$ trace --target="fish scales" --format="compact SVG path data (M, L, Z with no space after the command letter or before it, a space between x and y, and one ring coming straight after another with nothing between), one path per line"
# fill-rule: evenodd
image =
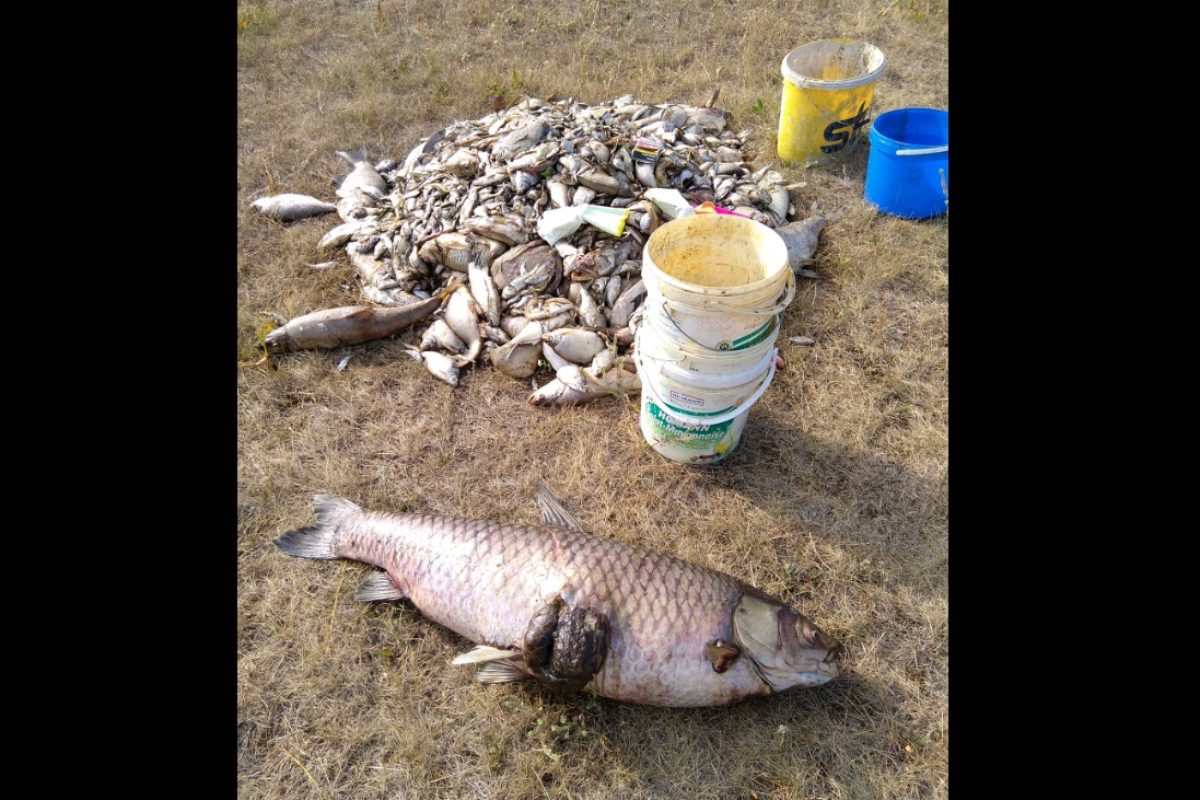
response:
M750 658L739 658L723 672L716 671L705 650L715 642L734 642L733 614L744 596L768 597L738 579L641 546L592 535L579 530L545 525L525 526L432 515L363 511L354 507L327 526L332 533L327 554L316 556L290 549L283 536L279 546L292 555L359 560L383 568L398 591L426 617L477 643L504 650L522 651L531 619L549 603L561 602L565 608L589 609L607 618L610 629L607 653L602 666L582 689L613 699L661 706L701 706L725 704L773 692Z

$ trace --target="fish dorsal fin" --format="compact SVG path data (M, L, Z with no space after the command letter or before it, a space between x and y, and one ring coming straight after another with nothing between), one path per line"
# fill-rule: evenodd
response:
M543 482L539 482L535 495L540 516L544 524L584 532L583 527L577 519L563 507L558 499Z
M347 319L359 320L364 321L371 319L374 315L374 309L370 307L364 307L347 315Z

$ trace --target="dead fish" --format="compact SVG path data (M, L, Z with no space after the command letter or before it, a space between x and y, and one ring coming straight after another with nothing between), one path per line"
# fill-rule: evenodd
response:
M275 543L286 554L303 558L359 560L384 569L362 583L354 598L363 601L408 599L425 616L479 645L452 663L482 665L475 678L482 683L498 683L530 679L621 701L675 707L723 705L800 686L819 686L838 676L840 645L795 609L740 580L634 544L589 534L542 483L536 494L542 525L532 527L427 515L368 512L347 499L326 495L314 496L315 524L282 534Z
M493 146L491 150L493 159L500 163L509 161L513 156L522 153L538 144L549 132L549 127L543 119L536 119L515 129L502 137Z
M423 334L419 349L423 351L437 348L455 354L462 353L466 348L465 344L446 323L444 319L436 319Z
M615 348L607 348L595 356L590 366L594 374L603 374L613 367L616 363Z
M367 221L374 217L378 210L376 199L356 189L347 196L339 198L336 204L338 214L344 222L359 221Z
M460 368L457 360L435 350L422 351L408 346L405 351L416 360L422 361L430 373L455 388L458 384Z
M306 195L296 194L281 194L253 200L250 205L269 218L281 221L292 221L337 211L337 206Z
M594 328L605 328L608 324L604 311L592 296L588 289L577 284L571 284L579 287L580 300L578 305L581 322L586 326Z
M515 315L502 316L500 327L511 337L515 336L527 325L529 321L526 317Z
M567 207L570 203L570 189L561 179L553 178L546 181L546 187L550 194L551 203L554 208Z
M597 193L627 197L634 197L635 193L622 173L618 178L594 168L585 168L576 177L579 184Z
M387 183L367 159L367 150L364 146L353 152L335 151L340 156L350 163L354 168L350 174L342 181L337 191L338 197L349 197L355 189L372 190L376 193L387 193Z
M578 404L608 396L618 396L641 392L641 381L636 374L619 368L610 369L598 376L591 367L581 368L572 364L557 371L556 378L530 395L527 402L536 406Z
M440 234L421 245L418 251L419 258L429 264L442 264L454 270L461 272L466 272L470 256L471 246L466 234L458 232L446 232Z
M467 345L467 352L458 358L459 366L475 361L483 347L479 330L478 317L479 309L467 288L460 285L451 295L446 307L444 319L457 336Z
M360 288L365 298L371 302L386 307L402 306L428 299L428 293L421 295L404 291L398 287L384 290L379 289L367 283L361 285Z
M793 270L797 270L804 266L812 263L812 258L819 244L819 237L826 224L826 219L818 214L803 220L790 223L775 229L784 241L787 248L789 264Z
M562 357L577 364L584 365L590 364L595 355L606 348L604 340L595 332L581 328L571 328L567 327L548 332L541 338L548 344Z
M604 293L604 303L610 310L616 305L621 293L621 277L616 275L609 277Z
M471 293L479 306L483 310L491 325L496 326L500 325L501 308L500 297L485 265L477 258L473 258L468 265L469 284Z
M314 263L305 262L305 266L317 270L324 270L338 266L339 262L335 261L326 261Z
M497 288L502 294L513 283L528 275L517 290L533 285L540 289L556 282L556 278L561 275L561 260L555 250L540 240L514 247L495 259L492 263L490 272Z
M361 276L364 282L377 288L383 290L399 288L391 266L391 260L384 261L375 258L371 255L358 252L353 243L346 248L352 265L357 273Z
M486 218L475 217L467 221L467 227L470 232L511 246L523 244L529 240L529 236L522 227L506 217L496 215Z
M550 367L556 371L566 366L572 365L571 363L560 355L555 350L548 342L543 342L541 346L542 357L549 363Z
M324 349L355 344L392 335L432 315L448 292L444 289L439 295L420 302L394 308L374 308L366 306L341 307L314 312L294 318L284 325L269 332L265 338L268 352L277 353L293 350Z
M529 320L540 320L545 321L565 314L570 315L575 313L577 307L568 300L560 297L548 297L543 296L535 298L528 304L525 310L525 317Z
M638 301L645 295L646 291L642 280L638 280L621 294L613 305L609 318L609 323L612 327L619 328L625 326L636 309Z
M489 342L494 345L501 346L508 343L512 338L500 327L485 323L481 323L481 334L485 340L485 347L487 347Z
M526 325L506 344L492 351L491 358L494 367L508 376L520 379L529 378L536 371L541 350L542 325L535 322Z
M463 149L457 151L444 163L443 168L446 172L459 177L468 178L477 174L480 168L480 159L475 153L469 150Z
M352 220L349 222L345 222L335 227L326 233L318 243L318 248L322 249L330 247L341 247L350 241L353 236L361 231L371 230L371 223L361 220Z

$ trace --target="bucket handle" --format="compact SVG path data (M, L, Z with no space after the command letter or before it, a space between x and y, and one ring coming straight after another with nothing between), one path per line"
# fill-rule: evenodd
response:
M776 371L776 356L778 352L777 347L771 358L768 373L765 379L756 391L745 401L733 410L711 417L697 417L672 409L665 412L672 417L690 425L701 426L710 426L722 423L732 419L749 410L765 392L771 383ZM642 391L648 393L651 400L660 406L667 405L653 388L653 382L643 370L641 360L641 353L635 348L633 358L641 380Z
M899 149L895 151L895 156L916 156L943 153L948 152L948 145L930 148L910 149Z
M728 306L716 300L707 301L704 308L689 307L689 313L713 314L718 313L729 313L741 316L769 317L783 312L792 301L796 291L796 281L794 273L789 266L789 273L787 279L786 295L782 302L764 311L754 311ZM664 297L664 312L666 311L667 301Z

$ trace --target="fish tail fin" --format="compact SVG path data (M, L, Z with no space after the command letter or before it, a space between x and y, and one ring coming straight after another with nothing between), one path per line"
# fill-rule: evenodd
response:
M317 525L289 531L275 540L275 544L286 554L299 557L318 559L333 559L338 557L335 552L334 533L338 523L347 517L361 512L361 508L349 500L331 495L318 494L314 496L314 508Z
M454 293L459 286L463 285L461 279L457 275L452 276L448 284L435 294L435 298L439 300L444 300Z
M343 151L335 151L337 154L353 165L355 165L367 159L368 153L366 146L362 146L356 150L351 152Z

